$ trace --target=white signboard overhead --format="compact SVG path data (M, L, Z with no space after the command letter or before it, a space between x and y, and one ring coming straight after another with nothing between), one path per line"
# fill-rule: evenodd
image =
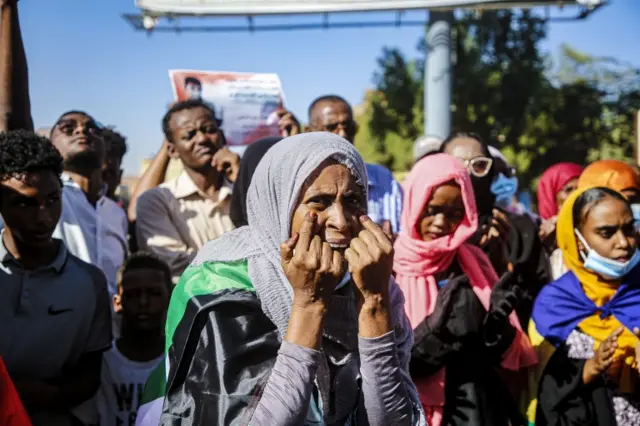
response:
M596 5L605 1L602 0L457 0L371 0L367 1L359 0L136 0L137 6L147 12L153 14L202 15L253 15L317 13L373 11L422 9L448 9L478 7L493 8L527 7L541 5L547 5L552 6L564 4Z

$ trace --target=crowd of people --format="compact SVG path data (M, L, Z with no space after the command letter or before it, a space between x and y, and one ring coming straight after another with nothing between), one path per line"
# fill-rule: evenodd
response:
M350 104L337 95L322 96L310 103L306 127L288 110L277 112L282 137L257 140L240 156L228 149L216 110L199 98L172 104L161 121L165 141L127 200L117 197L127 139L112 127L103 127L89 112L65 111L44 135L34 132L30 109L27 64L19 26L17 0L2 0L0 54L0 213L2 220L0 255L0 426L318 425L640 426L640 259L640 172L633 164L605 159L586 165L558 162L543 173L537 186L537 208L532 210L518 201L518 172L501 152L474 133L455 133L443 140L431 137L416 140L413 167L401 184L383 165L366 164L353 143L358 130ZM176 179L164 181L170 159L179 159L184 169Z

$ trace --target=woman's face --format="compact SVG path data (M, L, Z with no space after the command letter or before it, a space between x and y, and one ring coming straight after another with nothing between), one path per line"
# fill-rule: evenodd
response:
M356 237L362 228L359 217L366 213L367 207L366 198L362 188L352 176L348 168L343 165L332 162L325 162L307 180L302 188L299 203L295 209L292 218L291 235L300 231L306 214L311 211L317 213L317 222L315 232L323 241L328 243L336 250L343 252L348 248L352 239Z
M630 260L637 245L637 236L634 225L634 220L631 211L625 202L611 197L607 197L594 206L584 220L579 230L591 248L602 256L622 262ZM577 239L579 249L584 252L586 247Z
M461 190L459 186L453 182L449 182L438 187L434 190L430 199L426 204L421 217L416 226L417 230L423 241L428 242L454 233L457 229L464 217L465 211Z
M488 157L482 144L477 140L471 137L464 136L453 139L445 148L444 153L451 155L465 162L469 162L475 158L484 157ZM471 173L471 179L476 197L476 202L479 209L480 213L490 212L492 208L495 199L490 190L493 177L491 170L492 165L487 171L487 175L483 177L478 177Z
M576 190L578 186L578 177L575 177L567 182L560 190L556 195L556 203L559 211L562 206L570 194Z

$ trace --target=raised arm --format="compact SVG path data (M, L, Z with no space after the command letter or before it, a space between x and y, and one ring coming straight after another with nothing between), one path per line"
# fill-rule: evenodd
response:
M142 194L148 190L156 187L163 183L170 161L167 149L167 142L165 141L159 151L153 159L148 167L138 181L134 188L133 188L128 207L128 217L131 222L135 221L137 217L136 209L138 198Z
M0 28L1 33L0 48L0 131L6 131L20 129L33 130L33 125L31 114L28 81L28 73L26 57L19 24L17 0L0 0L1 9Z
M418 407L416 390L408 374L408 364L412 343L412 334L404 310L404 300L402 294L394 283L390 286L393 256L392 236L387 234L367 216L362 216L360 220L364 229L351 242L345 253L354 282L359 308L359 349L361 364L363 410L359 410L360 421L371 426L393 425L406 426L423 423L423 417Z
M308 213L305 217L301 230L287 241L281 244L281 257L283 269L293 289L293 302L285 338L279 351L275 365L251 420L252 425L273 425L292 426L304 424L310 404L316 372L321 358L320 346L323 322L328 302L337 283L345 272L341 256L332 250L328 243L322 242L319 236L313 234L317 218L316 213Z
M139 197L137 208L138 216L136 223L136 235L139 248L155 254L165 261L169 266L175 279L180 277L197 253L195 246L189 235L189 230L180 209L179 203L167 189L157 188L146 192Z

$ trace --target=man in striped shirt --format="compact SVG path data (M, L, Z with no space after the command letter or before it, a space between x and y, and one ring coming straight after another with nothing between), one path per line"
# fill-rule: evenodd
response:
M370 218L380 225L389 227L395 235L400 231L400 218L402 206L402 188L394 178L390 170L380 165L367 163L368 185L369 196L368 201L368 214ZM327 131L338 135L353 143L358 130L358 126L354 119L352 108L345 99L335 95L326 95L318 98L312 102L308 110L309 131Z

